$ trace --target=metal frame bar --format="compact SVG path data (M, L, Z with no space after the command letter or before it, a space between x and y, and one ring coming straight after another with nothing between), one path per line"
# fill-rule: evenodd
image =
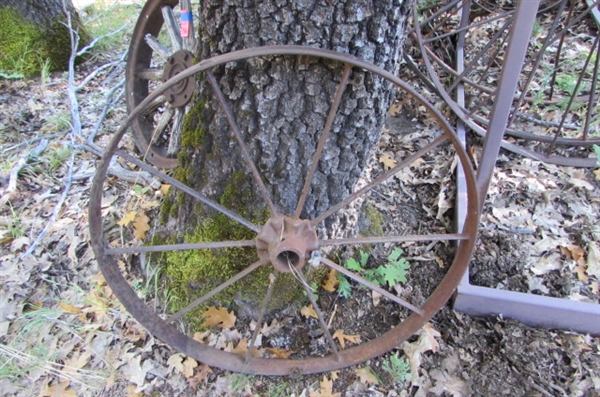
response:
M475 316L499 315L517 320L531 326L569 330L596 335L600 335L600 304L581 302L479 286L471 285L469 281L469 273L468 268L455 293L453 304L453 309ZM511 29L507 53L496 93L496 97L484 143L481 164L477 174L477 187L480 194L480 209L482 209L490 182L494 172L495 164L506 128L519 78L529 41L522 38L530 36L540 2L540 0L521 0L518 4L514 23ZM459 228L464 216L466 203L460 183L462 170L458 169L457 217ZM457 45L457 67L459 72L464 66L464 39L459 38ZM464 101L464 90L458 85L457 90L457 102ZM464 125L460 122L457 127L460 133L464 134ZM470 0L465 0L466 5L470 4Z

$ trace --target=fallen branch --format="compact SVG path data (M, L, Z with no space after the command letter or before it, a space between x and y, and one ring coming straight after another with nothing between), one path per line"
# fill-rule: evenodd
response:
M65 1L63 0L63 7L67 20L67 25L70 34L71 48L71 54L69 58L68 69L68 81L67 88L72 120L72 128L70 132L71 145L75 146L76 137L81 136L82 126L79 114L79 107L76 96L75 73L75 63L79 41L79 35L73 29L71 15L68 10ZM57 218L70 191L72 184L73 167L76 153L72 152L67 165L67 176L65 186L59 202L55 206L52 214L43 229L25 252L20 256L20 260L30 255L45 236Z
M93 144L94 141L108 112L113 105L121 99L124 94L124 90L121 91L117 97L113 99L113 96L118 89L122 88L125 83L125 79L122 79L108 93L106 101L98 120L93 130L89 135L87 139L87 144Z
M37 157L47 148L48 144L48 140L42 139L36 148L32 150L24 157L20 159L12 168L9 175L9 181L6 189L4 193L0 199L0 207L3 207L8 201L12 200L16 197L17 193L17 186L18 176L21 171L27 164L31 159Z

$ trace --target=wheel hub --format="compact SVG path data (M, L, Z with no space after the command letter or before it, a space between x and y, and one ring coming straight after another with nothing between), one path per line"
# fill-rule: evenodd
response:
M270 219L263 227L261 231L256 238L256 245L259 258L264 265L272 264L276 269L282 272L292 272L295 270L301 270L305 265L310 253L318 248L318 239L315 228L306 220L298 220L283 216L279 216Z
M167 89L164 94L167 101L174 107L182 107L188 104L192 97L195 86L195 81L194 76L187 77L189 78L184 79ZM167 81L185 70L193 64L193 56L190 52L183 50L179 50L169 57L163 71L163 82Z

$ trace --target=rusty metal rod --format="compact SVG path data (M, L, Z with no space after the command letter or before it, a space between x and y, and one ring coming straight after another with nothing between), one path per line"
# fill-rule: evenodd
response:
M248 148L243 138L242 133L235 120L233 113L226 100L211 70L206 72L207 78L224 112L236 139L237 140L244 159L252 173L254 180L257 185L262 196L270 210L272 218L278 215L278 213L272 201L269 193L251 156Z
M279 271L275 270L269 277L269 285L264 299L261 305L259 315L257 320L255 329L252 335L250 343L249 343L245 358L245 363L248 364L251 362L253 356L252 352L253 352L258 335L260 332L264 320L264 316L266 312L268 305L271 300L274 289L275 284L279 275Z
M165 245L143 246L128 247L108 248L106 250L106 255L134 254L143 253L161 252L206 249L225 248L244 247L250 247L256 244L254 240L239 240L237 241L202 242L196 243L170 244Z
M195 300L183 309L172 315L165 320L166 323L170 323L179 319L192 310L209 299L233 284L246 276L255 270L263 264L259 260L242 271L201 297Z
M342 358L338 349L328 328L324 317L313 295L313 293L302 272L302 270L293 273L300 279L300 282L303 287L312 306L314 310L317 315L319 323L329 344L331 349L335 355L338 362L342 361Z
M419 235L406 235L390 236L368 237L347 238L320 240L318 246L358 245L366 244L389 243L411 242L432 241L456 241L465 240L469 238L466 234L452 233L450 234L441 234Z
M328 137L343 94L347 85L351 70L353 66L350 64L345 64L340 83L337 88L331 108L327 117L325 126L324 127L315 152L312 161L303 189L294 214L294 218L298 219L303 208L311 186L319 162L326 142Z
M219 212L255 232L260 232L261 228L206 197L195 190L183 184L174 178L156 169L147 163L136 158L128 153L118 149L114 154L136 165L145 171L169 184Z
M380 294L398 304L422 316L423 316L424 312L419 308L414 305L390 293L386 290L370 282L362 277L351 271L345 268L326 258L322 258L321 261L327 266L341 273L355 281Z
M446 132L434 140L427 145L408 157L398 164L362 188L352 194L345 199L334 205L317 217L311 221L311 225L314 226L358 198L392 177L403 168L411 164L416 160L434 148L447 141L450 139Z

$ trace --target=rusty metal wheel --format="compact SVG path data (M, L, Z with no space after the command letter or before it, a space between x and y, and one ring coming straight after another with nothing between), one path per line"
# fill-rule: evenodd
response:
M599 14L597 2L588 1L547 0L541 4L523 68L520 77L519 90L513 99L512 112L506 130L504 147L516 153L553 164L569 166L596 167L596 162L591 146L600 143L598 64L600 49L598 38ZM419 54L414 54L414 58L423 57L425 69L420 71L422 77L448 104L456 115L475 132L484 137L488 126L492 104L499 99L495 97L501 69L520 70L520 65L504 65L504 56L515 13L515 7L501 2L456 0L449 3L441 3L419 10L420 18L415 19L413 34L414 47L419 49ZM409 64L418 69L409 57Z
M91 190L89 218L93 249L105 278L115 294L127 309L150 333L177 350L208 365L245 373L273 375L294 375L322 372L347 367L388 352L419 330L449 299L467 268L475 242L478 223L478 202L474 175L466 153L451 127L441 114L416 91L392 74L376 66L346 54L300 46L269 46L238 51L204 60L180 73L150 93L128 117L109 144L98 166ZM340 71L332 86L329 111L320 132L314 132L315 149L294 213L286 214L278 212L265 187L269 185L252 159L252 141L257 137L245 137L227 103L229 99L213 76L213 71L246 63L259 67L263 58L271 59L276 56L295 58L299 70L287 70L294 76L306 67L306 60L322 61ZM262 224L256 224L148 164L142 155L136 156L121 150L119 146L126 130L155 100L181 81L199 75L204 79L198 83L211 87L231 128L221 133L231 136L231 144L237 147L244 164L243 172L257 185L270 213L269 219ZM338 111L341 104L353 96L353 74L380 80L410 97L416 109L427 116L426 128L413 126L402 134L405 144L390 169L381 169L345 198L310 219L300 219L318 165L326 166L330 158L323 158L323 148L341 132L331 130L333 117L348 117ZM103 213L103 193L108 186L107 169L114 156L133 167L149 172L181 195L185 195L248 229L255 238L238 241L216 241L162 245L143 244L126 233L116 231L116 220ZM241 265L239 273L200 296L190 296L188 306L176 312L162 312L137 293L119 264L124 255L137 255L158 252L213 250L229 247L251 247L255 259ZM408 206L387 205L381 214L391 220L389 229L370 237L327 238L320 232L327 219L346 208L356 200L378 194L380 189L391 189L390 197L408 195L419 203L430 187L422 182L399 182L398 176L424 169L444 177L438 195L450 195L447 186L454 185L452 171L457 163L466 171L460 181L465 184L467 211L464 225L458 233L453 230L452 222L440 223L438 216L448 209L440 204L438 215L423 211L422 218L414 219L414 233L406 233ZM253 273L266 268L272 275L264 287L264 297L251 331L250 320L236 325L236 329L248 336L250 347L245 355L200 343L184 321L191 310ZM306 294L305 301L313 305L317 317L295 325L309 328L306 338L312 340L318 348L291 352L288 358L255 357L250 353L266 321L284 312L266 310L273 292L274 278L293 273L292 283L300 283ZM341 246L356 251L366 246L381 246L388 249L402 245L407 246L423 244L420 261L408 276L416 285L407 285L403 293L393 292L366 280L364 276L337 264L328 248ZM309 266L318 266L336 270L355 281L357 294L368 296L368 305L373 291L380 293L387 306L378 316L386 326L376 327L372 322L360 323L363 328L346 331L363 333L363 343L344 348L334 341L327 320L341 321L344 317L359 318L370 313L358 314L351 304L356 297L343 299L333 293L318 292L316 298L306 282L305 274ZM436 155L455 165L442 172L436 165ZM439 279L432 284L428 272L439 272ZM447 251L443 257L433 257L439 246ZM334 307L322 303L328 298L339 299ZM426 279L427 288L416 283L420 276ZM281 330L283 339L294 330ZM374 328L383 328L379 334L370 334Z
M137 21L131 40L126 71L126 102L130 113L161 83L176 75L193 64L195 55L196 40L191 9L191 0L148 0L144 6ZM162 168L172 168L176 166L183 120L186 110L186 106L192 98L195 86L194 78L190 78L179 82L161 95L155 98L154 102L138 115L131 125L135 145L150 163Z

